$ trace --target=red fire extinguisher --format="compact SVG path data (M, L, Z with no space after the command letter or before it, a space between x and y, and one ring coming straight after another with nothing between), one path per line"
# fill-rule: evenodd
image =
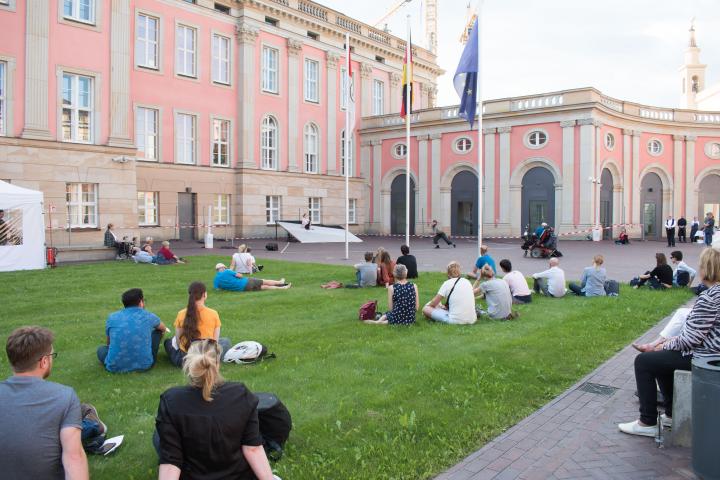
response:
M53 247L46 247L46 261L47 265L51 268L55 268L56 266L57 254L57 248Z

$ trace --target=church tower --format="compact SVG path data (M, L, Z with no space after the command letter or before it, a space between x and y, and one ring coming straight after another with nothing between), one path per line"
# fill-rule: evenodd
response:
M697 45L693 20L691 24L689 45L685 52L684 61L684 65L679 69L682 83L681 90L680 107L686 109L697 109L696 95L705 88L705 73L706 65L700 63L699 55L700 49Z

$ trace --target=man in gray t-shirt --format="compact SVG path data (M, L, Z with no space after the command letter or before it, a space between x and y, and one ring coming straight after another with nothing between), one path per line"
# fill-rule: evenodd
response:
M0 436L4 439L0 454L0 468L2 478L7 480L24 479L88 479L87 461L81 442L81 411L78 397L72 388L44 380L51 374L53 360L56 354L52 348L52 334L49 330L38 327L24 327L16 330L8 338L6 351L15 375L0 383Z
M492 269L489 265L485 265L481 270L481 278L486 280L478 285L475 290L476 294L483 294L488 306L486 314L491 318L496 319L506 319L512 314L512 295L508 284L504 280L496 278Z
M354 267L357 271L357 275L358 285L361 287L373 287L377 285L377 273L378 265L372 262L373 254L372 252L366 252L364 256L365 260L365 263L357 263Z

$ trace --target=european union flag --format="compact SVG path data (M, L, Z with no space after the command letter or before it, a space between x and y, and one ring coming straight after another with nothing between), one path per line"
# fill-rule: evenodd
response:
M479 69L478 54L478 20L476 19L473 26L455 73L453 82L458 95L461 97L459 111L459 116L467 120L470 124L470 128L472 129L475 119L477 103L477 81Z

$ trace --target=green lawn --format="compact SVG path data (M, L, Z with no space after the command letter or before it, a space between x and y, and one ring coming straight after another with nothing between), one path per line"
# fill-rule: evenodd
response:
M366 300L377 298L384 309L387 295L385 289L323 290L319 285L329 280L349 281L355 277L348 267L303 264L265 260L264 278L284 277L294 283L291 290L248 293L209 292L208 306L218 310L223 323L222 334L234 341L259 340L277 354L277 358L254 366L223 365L225 378L245 382L252 390L275 392L293 414L294 426L284 459L275 465L275 472L285 479L421 479L438 474L563 391L690 297L688 291L656 292L623 287L620 298L584 299L536 299L532 305L518 307L521 317L513 322L482 321L472 326L433 325L421 318L415 327L396 328L364 325L356 320L358 307ZM211 286L214 263L227 258L193 257L188 265L156 267L117 262L68 266L48 271L1 274L3 314L0 340L3 344L10 331L20 325L38 324L54 329L58 354L51 380L73 386L82 400L96 405L111 435L124 434L126 443L114 457L89 459L93 479L156 478L157 461L151 442L158 397L167 388L185 382L180 371L171 367L163 351L156 366L148 373L109 375L96 360L95 348L104 342L104 322L108 313L121 307L119 295L127 288L140 287L146 292L147 308L171 325L178 310L185 307L187 284L199 279ZM433 296L445 276L423 272L418 282L422 305ZM10 375L5 355L1 355L0 375Z

